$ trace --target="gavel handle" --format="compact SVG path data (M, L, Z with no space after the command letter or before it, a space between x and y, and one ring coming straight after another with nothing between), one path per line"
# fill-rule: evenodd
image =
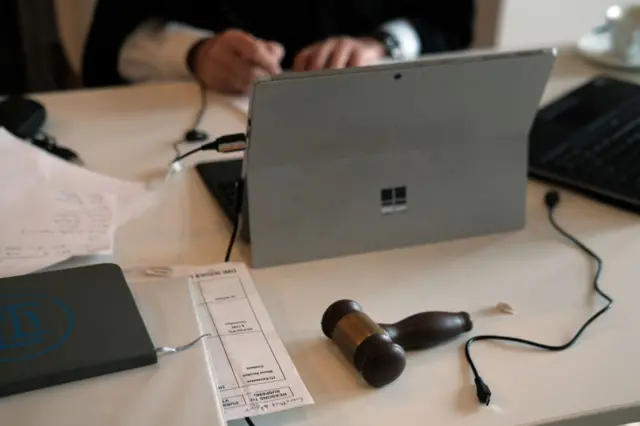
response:
M433 347L450 340L472 329L473 325L469 314L465 312L455 313L454 312L425 312L413 315L394 324L379 324L389 335L393 341L401 346L406 350L414 350L425 349Z

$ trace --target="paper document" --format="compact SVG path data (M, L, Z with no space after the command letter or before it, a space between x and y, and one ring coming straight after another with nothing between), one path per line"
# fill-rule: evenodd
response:
M115 229L148 207L154 199L143 184L123 181L96 173L63 160L14 136L0 127L0 181L5 183L0 194L0 230L2 237L0 244L0 277L30 273L55 264L74 256L112 253Z
M97 193L82 193L52 189L47 192L32 190L12 204L1 209L0 232L3 236L0 245L0 277L24 274L61 261L73 256L113 251L115 202L114 196Z
M246 266L239 263L228 263L192 271L190 278L194 291L198 317L203 333L211 333L213 337L206 340L213 363L219 391L227 420L233 420L245 417L276 412L311 404L313 400L297 371L274 327L256 289Z
M73 254L89 253L112 250L114 225L115 200L113 196L99 193L83 193L53 189L46 193L30 193L17 204L12 205L9 212L3 211L1 227L4 241L0 247L0 256L8 257L9 253L36 247L59 247L64 246ZM14 257L21 257L16 252Z

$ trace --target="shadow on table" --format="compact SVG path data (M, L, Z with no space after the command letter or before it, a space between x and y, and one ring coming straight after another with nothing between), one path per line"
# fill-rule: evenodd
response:
M350 397L360 396L370 390L362 378L337 347L328 339L319 337L318 339L309 339L288 343L287 348L300 374L317 404L322 403L331 403L340 401Z

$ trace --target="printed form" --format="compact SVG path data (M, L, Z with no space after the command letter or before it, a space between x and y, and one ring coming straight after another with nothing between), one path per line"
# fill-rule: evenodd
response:
M204 333L209 333L213 336L207 342L227 421L235 419L286 410L304 405L313 404L313 400L301 378L276 331L257 291L246 266L240 263L228 263L193 271L190 277L199 320Z

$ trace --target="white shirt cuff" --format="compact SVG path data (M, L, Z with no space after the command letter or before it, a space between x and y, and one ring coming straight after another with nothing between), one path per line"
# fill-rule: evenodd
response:
M402 59L408 60L417 58L421 52L421 41L418 33L411 23L405 19L397 19L386 23L381 27L382 29L395 37L399 44L399 48L402 53L403 57Z
M212 36L212 32L173 22L167 23L160 23L156 21L149 21L140 26L130 35L121 48L118 67L120 74L125 78L132 81L174 80L192 78L186 62L186 57L191 47L198 41L204 38Z

